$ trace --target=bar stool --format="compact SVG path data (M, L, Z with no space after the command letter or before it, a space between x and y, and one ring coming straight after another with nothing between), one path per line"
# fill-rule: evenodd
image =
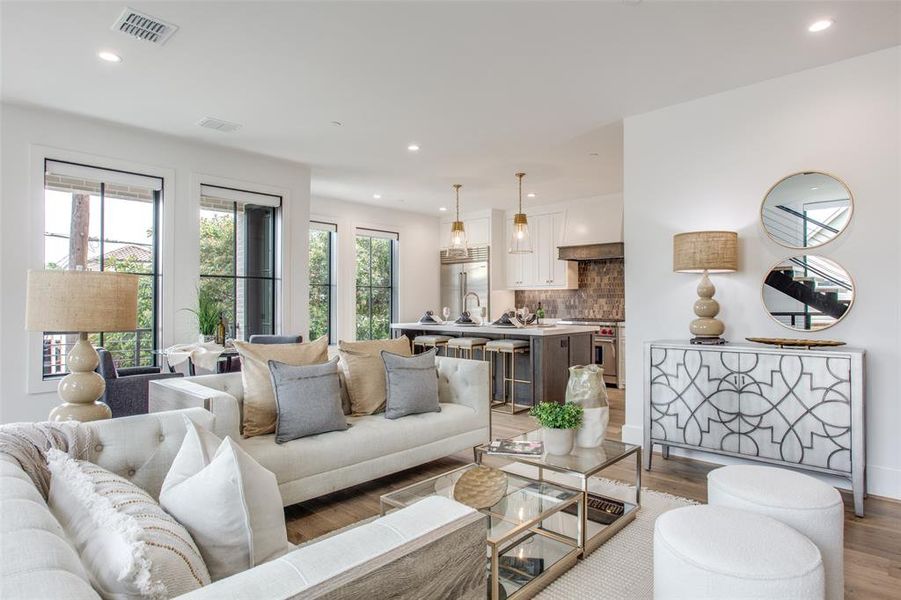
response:
M419 335L414 338L412 346L413 346L413 353L417 354L417 348L419 348L419 352L422 352L429 348L445 348L444 356L447 356L447 345L451 337L444 335Z
M488 353L491 373L496 373L496 364L498 355L502 359L503 399L495 402L492 389L492 397L491 406L492 410L497 410L501 407L506 407L508 403L507 398L507 383L510 383L511 392L509 414L517 414L530 409L531 405L517 405L515 401L515 383L532 384L530 380L517 379L515 373L516 354L528 354L530 345L528 341L515 339L490 340L484 347L483 354ZM507 355L511 358L510 377L507 377Z
M474 337L457 337L449 340L445 351L449 352L450 348L454 350L454 357L458 358L462 355L463 358L473 359L474 350L478 349L481 350L482 360L486 359L485 350L485 346L490 340L486 338Z

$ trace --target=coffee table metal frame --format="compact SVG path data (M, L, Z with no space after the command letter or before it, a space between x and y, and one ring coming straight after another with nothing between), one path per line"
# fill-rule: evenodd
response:
M563 500L551 507L527 518L512 519L504 513L487 508L480 511L489 517L489 530L487 538L489 574L489 600L500 600L500 557L507 551L534 535L539 535L572 547L566 554L533 579L505 597L509 600L525 600L532 597L576 563L583 552L579 541L583 536L582 529L585 511L584 497L578 490L550 481L537 481L525 476L509 473L507 475L528 482L545 484L562 491L574 493L571 498ZM382 517L391 509L403 508L410 503L395 499L405 492L419 488L427 490L438 480L472 468L478 465L468 464L458 468L393 491L380 497L380 509ZM542 525L542 521L574 505L578 516L578 536L574 538L546 529ZM499 519L514 525L511 529L496 537L491 536L491 518Z
M499 455L491 455L487 453L487 443L473 448L474 460L475 464L482 464L483 455L494 456L538 468L538 481L544 481L544 471L546 470L576 477L579 481L578 488L582 495L582 504L584 508L579 516L580 520L580 543L583 557L588 555L608 540L634 519L641 506L641 477L642 471L641 446L605 439L600 448L608 451L603 458L583 469L575 469L561 464L566 457L560 457L560 462L555 462L555 456L546 454L539 457ZM634 455L635 457L635 506L627 508L623 515L594 535L589 537L588 511L589 479L607 468ZM541 429L528 432L509 439L535 441L541 439ZM589 453L592 449L577 448L573 452ZM554 485L567 486L554 480Z

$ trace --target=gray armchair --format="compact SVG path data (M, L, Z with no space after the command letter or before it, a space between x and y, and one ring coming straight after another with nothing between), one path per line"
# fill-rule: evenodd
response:
M117 369L112 354L103 348L97 348L100 359L100 364L96 370L104 379L106 383L106 389L101 400L111 408L113 418L148 413L149 382L153 380L177 377L183 377L182 373L162 373L160 367L133 367Z

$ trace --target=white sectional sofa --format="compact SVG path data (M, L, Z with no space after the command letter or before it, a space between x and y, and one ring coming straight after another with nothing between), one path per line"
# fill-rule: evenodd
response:
M299 439L283 444L276 444L273 434L244 439L241 435L243 388L240 373L201 376L151 382L149 404L151 413L193 407L205 408L216 416L215 432L221 437L229 435L263 466L276 474L285 507L297 503L466 450L490 439L489 378L488 363L478 361L438 357L440 412L412 415L394 420L386 419L383 414L360 417L348 417L349 429Z
M408 600L430 597L448 597L483 600L486 594L485 563L485 516L450 499L435 497L317 542L299 548L276 559L182 596L184 600L225 599L272 600L294 598L335 600L386 597ZM72 544L36 486L14 458L0 452L0 598L7 600L64 599L75 600L99 599ZM184 415L206 429L216 429L214 416L200 407L185 410L136 416L83 424L94 432L92 444L84 458L132 481L155 497L185 435Z

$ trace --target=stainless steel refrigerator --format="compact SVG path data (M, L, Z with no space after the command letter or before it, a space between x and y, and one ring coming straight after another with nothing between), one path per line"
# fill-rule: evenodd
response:
M446 251L441 252L441 304L438 314L445 306L450 308L450 319L457 319L465 308L474 316L479 314L477 306L487 307L490 315L489 298L489 247L469 248L466 257L450 257ZM478 296L478 303L475 297L471 294Z

